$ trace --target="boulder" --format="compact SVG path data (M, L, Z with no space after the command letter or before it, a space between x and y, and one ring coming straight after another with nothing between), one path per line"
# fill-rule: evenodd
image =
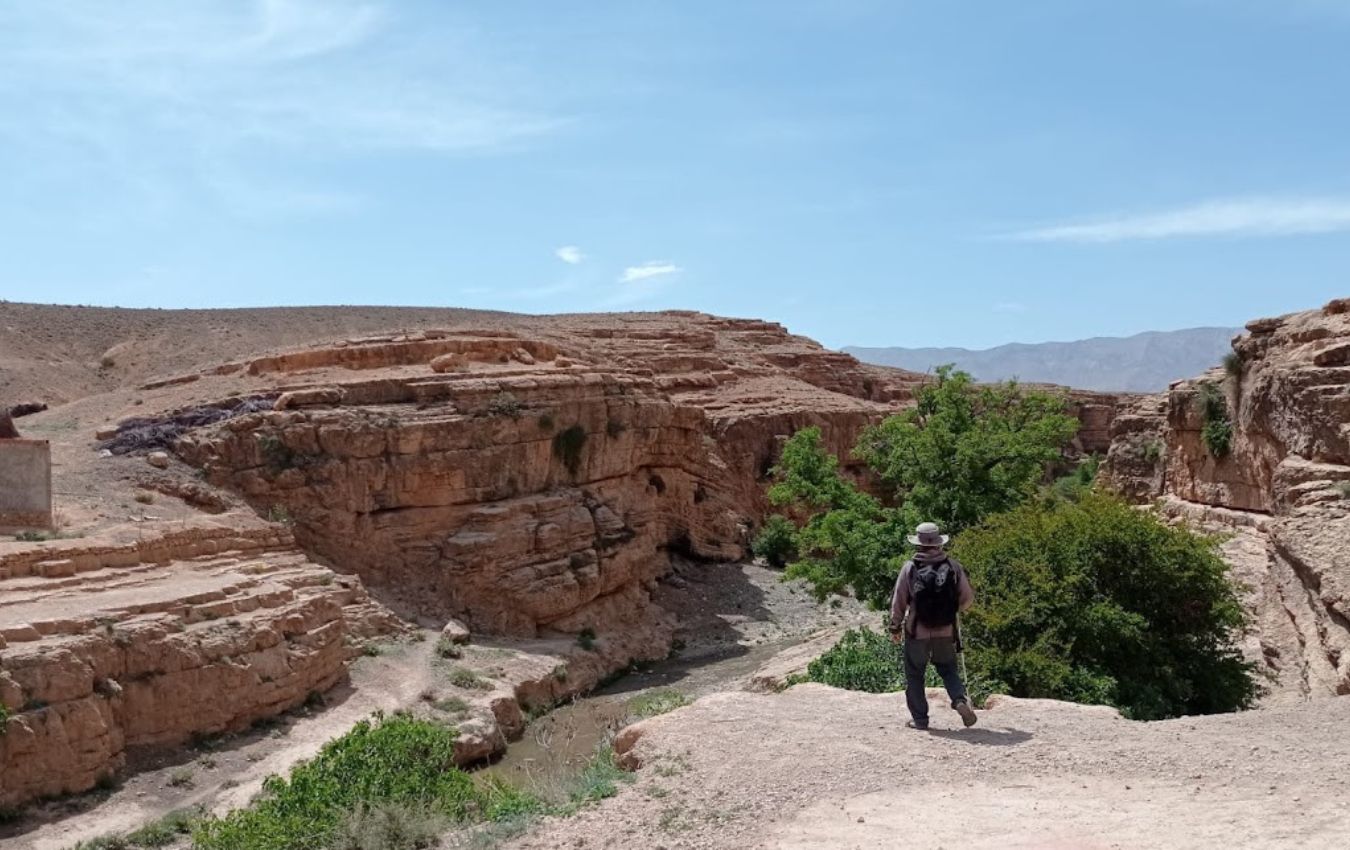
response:
M167 452L161 451L153 451L148 454L146 458L147 463L153 467L162 469L167 468L170 464L170 457Z
M471 636L470 629L458 619L451 618L446 623L441 631L442 638L447 639L454 644L465 644L469 643Z

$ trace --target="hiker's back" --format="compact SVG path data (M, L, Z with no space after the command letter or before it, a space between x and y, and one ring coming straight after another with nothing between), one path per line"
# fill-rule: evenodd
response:
M911 562L910 573L912 608L915 621L929 629L945 627L955 623L960 603L960 576L948 558L936 563Z

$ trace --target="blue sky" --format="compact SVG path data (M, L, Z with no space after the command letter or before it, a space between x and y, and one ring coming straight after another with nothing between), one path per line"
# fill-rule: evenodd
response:
M683 308L774 319L830 345L991 345L1228 323L1315 306L1350 289L1350 0L1172 0L930 3L872 0L497 2L326 0L119 2L12 0L0 12L0 299L133 306L221 306L358 303L464 306L535 312Z

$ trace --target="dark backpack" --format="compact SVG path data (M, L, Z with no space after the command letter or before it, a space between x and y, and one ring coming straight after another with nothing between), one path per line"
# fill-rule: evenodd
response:
M960 597L959 576L949 559L938 563L912 563L910 576L911 600L915 621L930 629L953 625L957 618Z

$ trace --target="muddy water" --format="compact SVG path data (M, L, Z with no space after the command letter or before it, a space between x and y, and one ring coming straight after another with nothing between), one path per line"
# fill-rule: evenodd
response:
M636 719L631 706L636 699L662 691L675 691L691 701L709 693L743 688L752 674L773 656L801 641L797 638L751 647L738 646L692 658L678 658L658 663L642 671L633 673L587 696L580 697L530 724L523 739L511 745L501 760L482 771L551 796L562 795L564 782L577 774L592 757L619 729Z

